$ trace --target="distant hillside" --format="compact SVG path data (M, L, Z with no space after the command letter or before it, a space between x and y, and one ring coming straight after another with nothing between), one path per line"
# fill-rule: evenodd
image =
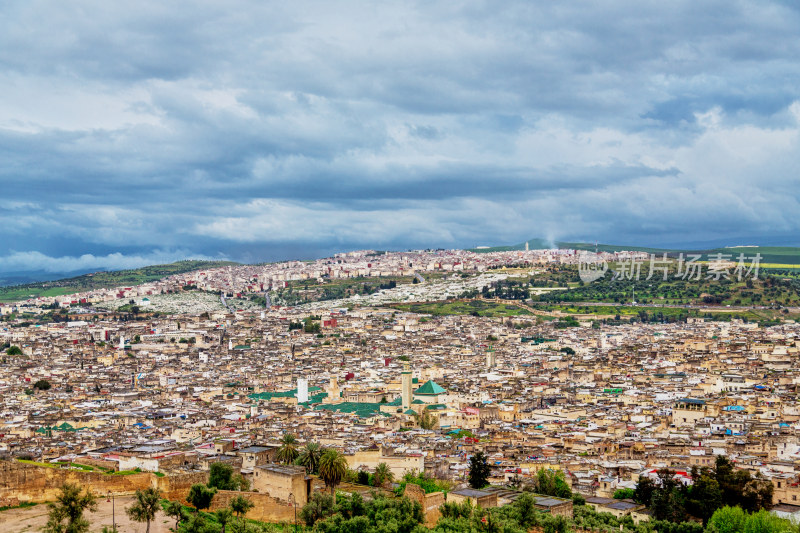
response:
M552 242L541 239L531 239L527 241L531 250L538 249L549 249L554 247L558 249L595 250L595 243L587 243L556 241ZM649 253L657 253L672 252L675 250L669 250L653 248L622 245L615 245L597 244L597 251L610 252L625 250L630 251L641 251ZM520 251L525 249L525 242L519 244L504 246L474 248L469 250L473 252L480 253L511 251Z
M0 302L12 302L40 296L49 297L88 291L96 289L138 285L144 283L154 281L176 274L198 270L215 268L240 264L235 262L223 261L186 260L168 264L147 266L137 269L114 271L102 271L64 279L4 287L0 287Z
M667 253L671 256L675 256L680 253L699 253L705 256L719 253L731 255L735 259L740 253L744 253L749 258L757 253L761 253L761 264L766 265L783 265L791 267L800 268L800 247L785 247L745 246L725 248L715 248L698 250L684 249L666 249L625 245L616 245L558 241L550 243L542 239L532 239L528 241L530 249L543 249L552 248L554 244L559 249L571 249L592 251L596 249L601 252L632 251L640 251L648 253L659 254ZM525 250L525 242L513 245L470 249L470 251L482 253Z

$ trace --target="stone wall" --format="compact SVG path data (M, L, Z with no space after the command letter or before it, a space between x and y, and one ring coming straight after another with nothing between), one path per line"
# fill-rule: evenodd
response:
M413 470L420 472L424 471L424 457L420 456L415 456L391 455L387 456L382 454L382 450L359 450L353 454L344 456L350 469L356 470L363 467L373 472L379 463L386 463L396 478L401 478L404 474Z
M256 520L270 522L281 522L294 523L295 514L295 508L285 501L281 501L266 494L254 492L218 491L212 501L210 510L213 511L227 507L232 499L238 496L243 496L251 501L255 506L247 513L246 518ZM299 517L301 506L297 505L297 524L303 524L303 521Z
M171 473L166 474L164 477L155 477L156 481L156 487L162 492L162 496L170 500L175 500L184 501L189 491L191 485L198 483L206 484L208 480L208 472L200 471L201 472Z
M144 489L154 484L155 476L149 473L141 473L126 475L112 475L78 470L46 467L7 461L0 461L0 506L9 505L16 505L22 502L42 502L55 500L63 483L73 483L90 489L96 494L105 495L109 492L116 495L133 493L138 489Z
M434 526L441 516L439 508L445 501L445 496L443 492L437 492L426 494L422 488L415 484L407 483L405 488L404 495L413 501L420 503L425 517L425 522L426 526L430 527Z
M176 473L159 477L151 473L139 473L124 475L114 475L70 469L53 468L9 461L0 461L0 506L17 505L22 502L39 502L54 501L64 483L73 483L92 490L96 495L105 496L110 492L115 495L131 494L138 490L154 487L162 491L164 497L170 499L183 499L188 493L190 486L195 483L205 483L208 478L208 472Z

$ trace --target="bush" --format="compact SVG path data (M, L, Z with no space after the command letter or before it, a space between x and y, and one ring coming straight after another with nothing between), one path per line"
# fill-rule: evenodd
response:
M621 488L623 489L618 489L614 492L613 497L615 499L633 499L635 491L634 489L626 488Z
M336 508L333 496L326 492L315 492L307 503L303 507L300 513L301 517L308 527L312 527L316 522L332 515L336 512Z

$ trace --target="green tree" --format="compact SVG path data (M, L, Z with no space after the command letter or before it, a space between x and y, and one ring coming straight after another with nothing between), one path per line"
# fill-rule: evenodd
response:
M241 495L239 495L232 499L229 505L231 509L242 522L242 528L244 528L244 518L246 515L254 506L253 502Z
M687 502L687 510L695 517L702 519L704 525L707 524L709 519L722 504L722 491L717 481L712 475L709 469L705 468L699 471L695 466L692 470L693 485L690 487Z
M748 481L744 486L742 492L742 504L745 509L751 512L762 510L768 510L772 508L772 502L774 490L774 486L772 482L760 477L756 477Z
M484 487L488 484L488 478L490 474L490 469L485 454L481 451L479 451L470 458L469 485L475 489L480 489Z
M747 514L739 507L724 506L716 510L710 518L708 522L708 530L717 533L742 533L745 521L747 520Z
M126 512L131 519L137 522L146 522L146 533L150 532L150 523L155 517L159 510L159 506L161 495L158 489L150 487L144 490L136 490L134 503L130 507L126 509Z
M188 503L195 507L196 514L201 510L209 508L213 499L213 498L217 491L215 488L210 488L203 484L199 483L192 485L186 499Z
M541 468L537 472L534 491L541 494L570 499L572 496L572 491L566 481L563 470L554 470Z
M783 533L796 532L797 528L788 521L780 518L768 512L767 510L762 509L748 516L745 522L742 531L744 533Z
M323 452L323 450L320 444L316 442L308 442L300 453L297 459L297 464L305 467L308 473L314 473L318 472L320 459Z
M517 498L513 505L517 522L527 530L539 524L539 512L536 508L535 503L535 499L532 494L525 492Z
M570 529L570 524L566 517L560 515L558 516L550 516L545 519L542 524L544 533L567 533Z
M281 445L277 452L276 457L279 462L286 464L291 464L296 460L299 454L297 447L297 440L293 434L285 433L281 440Z
M225 533L226 527L230 521L232 517L233 511L229 508L224 508L215 512L216 521L222 526L221 533Z
M209 527L203 514L195 513L190 516L188 521L186 522L182 533L212 533L214 530Z
M332 449L327 449L322 455L320 459L319 472L319 476L331 490L331 494L334 494L335 486L339 484L346 474L348 466L345 458L339 451Z
M36 381L33 386L34 389L45 391L50 389L51 385L49 381L45 379L41 379L41 380Z
M684 486L674 478L674 471L665 468L658 471L658 487L654 492L651 500L650 509L653 516L656 520L667 520L673 522L681 522L685 521L687 517L686 506L686 490Z
M388 498L381 494L376 494L372 500L364 503L363 513L356 516L348 517L338 512L315 523L314 530L320 533L360 532L367 533L413 533L425 531L419 528L424 519L421 505L405 497L397 498Z
M336 512L336 506L333 496L327 493L315 492L309 501L305 504L301 510L300 515L302 519L308 527L313 527L316 522L330 516Z
M616 489L613 494L613 498L622 500L623 499L633 499L635 493L635 489L626 488Z
M85 511L94 512L97 508L97 502L95 497L88 488L82 495L80 486L76 484L65 483L61 487L55 503L49 503L48 522L42 530L46 533L84 533L88 532L90 524L88 520L83 517Z
M652 497L656 487L652 479L646 476L641 476L634 491L633 499L638 503L649 506L652 500Z
M17 346L11 346L6 350L6 354L10 356L14 356L23 355L23 353L21 349Z
M169 502L164 502L162 506L165 514L170 517L175 519L175 526L174 530L175 532L179 531L180 523L185 517L184 506L180 502L174 501L167 501Z
M232 479L232 486L235 487L231 490L246 491L250 491L250 482L243 475L239 474L235 474Z
M209 480L207 484L209 488L214 488L220 490L237 490L233 480L233 468L228 464L221 462L213 462L210 467Z
M383 487L385 484L390 483L394 480L394 475L387 463L383 462L377 465L374 472L373 477L373 485L377 487Z
M732 463L725 456L717 456L713 475L718 483L722 493L721 501L731 505L740 505L745 511L754 512L763 509L770 509L772 504L772 496L775 488L772 483L760 477L753 478L749 471L735 469Z
M354 493L349 496L341 495L337 495L337 510L347 519L358 516L361 516L365 513L366 509L363 498L359 493Z

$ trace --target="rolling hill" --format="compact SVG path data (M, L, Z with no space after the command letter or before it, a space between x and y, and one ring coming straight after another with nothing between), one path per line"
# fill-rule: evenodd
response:
M214 268L240 264L235 262L225 261L214 261L187 260L166 264L149 266L136 269L113 271L103 271L62 279L50 281L42 281L20 285L0 287L0 302L12 302L40 296L55 296L104 288L136 285L157 280L176 274L197 270Z
M702 249L669 249L624 245L601 244L557 241L551 244L543 239L532 239L528 241L530 249L536 249L551 248L553 244L559 249L571 249L592 251L596 249L601 252L634 251L657 254L667 253L671 256L676 256L680 253L690 253L701 254L705 256L719 253L731 255L735 259L742 252L748 257L761 253L761 264L766 265L779 265L791 268L800 268L800 247L743 246ZM470 249L470 251L482 253L525 250L525 242L513 245Z

